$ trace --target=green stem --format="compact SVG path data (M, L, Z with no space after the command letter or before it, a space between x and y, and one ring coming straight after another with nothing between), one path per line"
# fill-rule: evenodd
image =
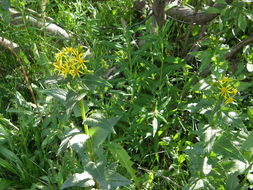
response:
M88 152L90 159L90 160L94 162L95 161L94 154L92 148L92 143L91 139L88 139L87 142ZM86 115L87 110L85 110L84 100L81 100L80 103L80 108L81 114L83 121L83 123L85 122L87 118ZM88 125L84 124L83 124L84 126L84 128L85 134L90 136L89 131Z

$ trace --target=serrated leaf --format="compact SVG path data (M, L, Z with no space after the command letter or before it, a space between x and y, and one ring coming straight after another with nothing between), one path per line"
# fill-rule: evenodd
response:
M49 95L47 96L51 96L63 103L65 103L68 92L67 90L63 89L48 89L40 91L44 94Z
M113 171L107 171L106 173L106 177L108 182L112 188L116 188L121 186L125 186L131 183L131 181L118 173Z
M238 18L238 26L244 33L245 31L245 30L247 26L247 22L246 17L242 14L240 14Z
M89 129L90 136L92 137L92 144L94 148L98 148L105 140L107 137L107 136L112 132L105 129L106 128L98 127L93 127Z
M84 173L77 173L68 178L61 187L60 189L62 190L70 187L91 187L95 185L95 181L94 181L92 176L86 171L82 172Z
M57 156L70 147L74 149L77 153L82 152L83 147L85 142L86 142L88 138L89 140L89 136L82 133L77 129L72 129L74 130L69 131L65 136L60 145L57 154Z
M120 118L120 117L105 118L104 119L102 115L94 114L92 115L88 118L87 119L84 123L89 126L96 127L101 127L105 129L110 131L111 132L115 132L113 128Z
M137 178L135 174L136 171L134 170L132 166L133 164L130 157L127 152L121 145L115 143L111 143L107 146L110 151L115 159L119 161L122 166L125 167L128 172L135 181L137 180Z
M107 180L106 181L105 172L105 165L101 162L96 163L92 162L90 162L86 165L85 166L85 170L88 171L95 181L99 183L100 189L110 190L110 186Z
M86 96L86 92L81 92L77 93L73 92L69 92L67 95L66 99L66 103L67 111L66 109L67 116L71 116L70 115L75 105Z

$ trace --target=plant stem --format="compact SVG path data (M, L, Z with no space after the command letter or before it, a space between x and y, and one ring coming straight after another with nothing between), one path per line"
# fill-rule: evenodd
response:
M81 114L83 121L84 128L85 134L90 136L89 131L88 125L87 125L84 123L86 120L87 119L86 114L87 110L85 110L84 100L81 100L80 103L80 108ZM87 141L88 153L91 161L93 162L95 161L94 156L92 149L92 143L91 139L88 139Z

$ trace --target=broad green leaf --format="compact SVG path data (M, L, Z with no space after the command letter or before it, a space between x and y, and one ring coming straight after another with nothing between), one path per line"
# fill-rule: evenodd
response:
M136 171L132 168L133 162L132 163L131 159L127 152L121 145L115 143L111 143L107 145L108 149L109 149L113 156L116 160L119 160L120 164L124 167L125 167L128 172L135 181L137 181L137 178L135 174Z
M112 86L107 80L103 79L97 75L95 74L91 75L88 75L86 76L82 79L84 84L82 85L86 86L84 87L92 91L93 91L97 88L96 87L100 86L103 87L107 87L112 88Z
M242 14L240 14L238 18L238 26L244 33L245 31L245 30L247 26L247 22L246 17Z
M112 188L117 188L117 187L129 185L131 182L131 181L118 173L117 173L113 171L107 171L106 174L106 178L108 182Z
M104 128L100 127L93 127L89 129L90 136L92 137L92 144L95 149L99 147L105 140L107 137L107 136L112 132Z
M109 132L114 132L114 129L113 128L116 124L120 118L118 117L106 118L102 118L104 117L100 114L94 114L92 115L88 118L87 119L84 123L89 126L96 127L101 127L105 129L111 131Z
M247 151L250 151L253 155L253 132L250 133L250 134L244 143L243 143L241 148Z
M68 117L69 117L72 111L76 104L86 96L86 92L81 92L77 93L73 92L69 92L67 95L66 100L66 108L67 108L66 112Z
M227 179L226 182L226 189L231 190L237 190L241 189L239 187L239 183L238 174L236 173L234 174L230 174Z
M212 151L213 144L215 143L216 137L220 134L221 130L216 128L210 127L208 127L204 132L205 136L204 140L205 144L205 151L209 153Z
M44 94L49 95L47 96L51 96L58 100L62 103L64 104L65 103L68 92L67 90L63 89L48 89L40 91Z
M245 160L243 156L239 150L232 144L230 139L228 135L223 134L215 143L213 149L214 152L219 154L223 156L224 158L233 159L237 159L242 161L243 163Z
M84 173L78 173L74 174L67 179L61 187L60 189L62 190L70 187L91 187L95 185L95 181L94 181L92 176L86 171L82 172Z
M106 181L105 172L105 165L101 162L96 163L92 162L89 162L86 166L85 164L85 169L93 178L99 185L100 189L107 189L109 188L109 184L107 180Z
M77 129L72 129L74 130L69 131L65 136L60 145L57 154L57 156L70 147L74 149L77 153L82 152L83 148L84 145L87 140L88 138L89 140L89 136L82 133Z
M222 11L217 8L214 7L210 7L204 11L207 13L214 14L218 14Z
M252 84L248 82L240 82L238 87L237 88L238 91L243 91L247 89L252 86Z
M210 65L211 65L211 62L213 54L210 50L206 50L206 51L199 52L199 54L197 54L197 56L200 60L201 61L201 65L199 69L200 73L201 72L205 69Z

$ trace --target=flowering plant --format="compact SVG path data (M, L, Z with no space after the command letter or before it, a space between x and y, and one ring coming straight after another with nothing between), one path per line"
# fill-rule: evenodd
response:
M57 71L59 75L63 75L65 79L68 76L66 75L71 75L73 79L76 76L80 77L80 75L86 74L93 73L93 71L88 69L85 63L88 63L88 60L85 60L85 53L82 46L80 46L76 48L68 47L63 48L62 50L55 55L55 62L53 63L55 70L56 71Z

